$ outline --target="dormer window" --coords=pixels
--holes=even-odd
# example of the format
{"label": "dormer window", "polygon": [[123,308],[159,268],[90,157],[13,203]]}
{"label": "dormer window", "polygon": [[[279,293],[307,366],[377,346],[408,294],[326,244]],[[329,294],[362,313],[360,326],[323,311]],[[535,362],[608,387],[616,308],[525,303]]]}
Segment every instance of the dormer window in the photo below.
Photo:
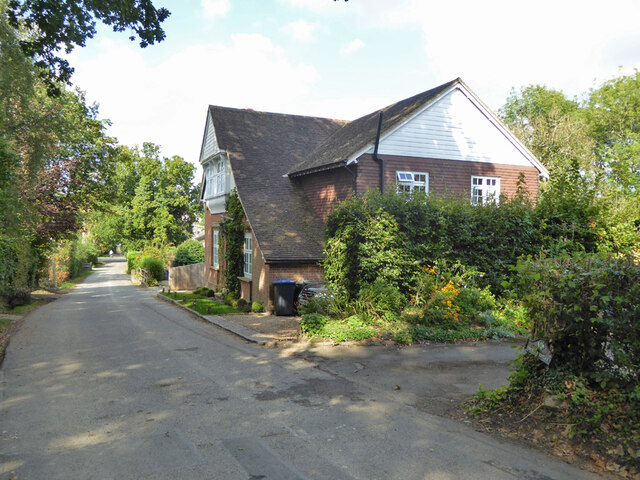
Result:
{"label": "dormer window", "polygon": [[397,171],[396,174],[397,188],[399,192],[405,192],[409,193],[417,191],[428,193],[428,173],[420,172]]}
{"label": "dormer window", "polygon": [[209,198],[225,194],[225,164],[223,158],[218,158],[209,165],[207,166],[206,175],[207,188],[206,197]]}

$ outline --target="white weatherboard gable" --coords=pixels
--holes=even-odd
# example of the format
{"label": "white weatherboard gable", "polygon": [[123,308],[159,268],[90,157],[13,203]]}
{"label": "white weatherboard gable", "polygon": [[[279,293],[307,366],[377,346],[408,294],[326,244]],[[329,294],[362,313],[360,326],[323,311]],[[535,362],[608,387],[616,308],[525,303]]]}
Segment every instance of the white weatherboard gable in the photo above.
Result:
{"label": "white weatherboard gable", "polygon": [[200,162],[203,162],[212,156],[219,152],[219,148],[210,112],[209,112],[207,116],[207,120],[206,124],[204,137],[201,151]]}
{"label": "white weatherboard gable", "polygon": [[441,96],[407,121],[382,138],[378,150],[380,154],[480,162],[529,167],[537,167],[544,176],[546,171],[533,156],[512,134],[507,131],[496,118],[478,102],[474,101],[471,92],[463,92],[462,87],[458,85]]}

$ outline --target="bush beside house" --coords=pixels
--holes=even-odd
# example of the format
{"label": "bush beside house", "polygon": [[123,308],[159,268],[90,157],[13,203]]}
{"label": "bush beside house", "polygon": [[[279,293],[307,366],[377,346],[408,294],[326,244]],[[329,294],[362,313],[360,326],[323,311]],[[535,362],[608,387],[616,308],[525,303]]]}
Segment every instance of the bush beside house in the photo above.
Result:
{"label": "bush beside house", "polygon": [[174,262],[179,265],[189,265],[203,262],[205,257],[205,252],[202,243],[196,240],[191,239],[182,243],[176,248]]}

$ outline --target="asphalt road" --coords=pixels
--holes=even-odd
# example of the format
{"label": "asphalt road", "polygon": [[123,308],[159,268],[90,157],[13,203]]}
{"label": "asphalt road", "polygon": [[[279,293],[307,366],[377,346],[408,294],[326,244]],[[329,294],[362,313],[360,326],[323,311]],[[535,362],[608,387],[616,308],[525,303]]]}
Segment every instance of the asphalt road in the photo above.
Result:
{"label": "asphalt road", "polygon": [[[424,389],[393,388],[398,378],[416,382],[416,359],[405,353],[395,374],[390,361],[356,358],[339,359],[326,353],[301,356],[283,349],[269,349],[251,344],[199,320],[172,305],[158,300],[153,291],[131,286],[119,263],[112,263],[100,269],[68,295],[31,313],[10,343],[0,374],[0,479],[293,479],[486,479],[507,480],[592,479],[599,478],[532,450],[499,442],[459,424],[430,414]],[[434,362],[455,362],[452,351],[441,349]],[[392,359],[395,354],[387,352],[381,359]]]}

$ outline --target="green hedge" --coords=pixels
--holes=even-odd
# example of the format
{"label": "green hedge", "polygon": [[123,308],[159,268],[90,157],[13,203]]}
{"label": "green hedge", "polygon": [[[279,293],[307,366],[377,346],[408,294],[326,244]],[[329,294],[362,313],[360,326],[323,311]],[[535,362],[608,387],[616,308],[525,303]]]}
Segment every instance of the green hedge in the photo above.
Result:
{"label": "green hedge", "polygon": [[510,276],[510,266],[515,265],[518,256],[538,253],[543,246],[539,221],[531,204],[522,197],[511,200],[502,197],[500,204],[471,205],[468,199],[450,198],[437,198],[419,193],[414,194],[380,193],[374,192],[363,198],[357,197],[338,205],[331,214],[327,223],[324,267],[326,280],[335,291],[355,297],[363,286],[379,279],[397,287],[407,296],[413,288],[416,275],[422,265],[431,265],[437,260],[442,259],[474,268],[484,274],[476,282],[480,287],[489,286],[494,293],[502,293],[502,282]]}

